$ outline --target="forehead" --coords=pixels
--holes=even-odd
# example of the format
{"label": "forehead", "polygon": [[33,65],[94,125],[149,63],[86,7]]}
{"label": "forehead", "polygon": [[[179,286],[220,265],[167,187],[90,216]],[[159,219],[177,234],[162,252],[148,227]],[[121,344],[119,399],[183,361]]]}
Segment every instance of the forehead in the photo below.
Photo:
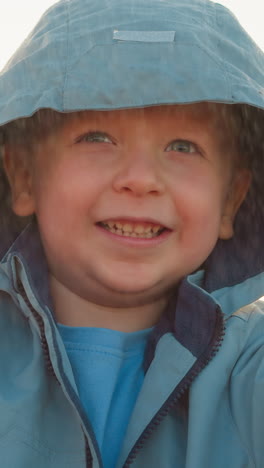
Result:
{"label": "forehead", "polygon": [[136,131],[143,133],[154,130],[157,135],[166,134],[170,131],[176,131],[178,128],[185,132],[195,132],[197,131],[206,135],[209,132],[212,137],[212,131],[215,139],[218,118],[215,109],[206,103],[196,103],[198,104],[178,105],[170,105],[156,106],[145,108],[141,108],[106,111],[85,111],[63,115],[63,133],[68,136],[72,132],[86,130],[88,126],[98,130],[104,128],[110,131],[113,130],[121,131],[123,135],[127,134],[131,134]]}
{"label": "forehead", "polygon": [[205,124],[210,122],[212,115],[215,113],[209,104],[205,103],[196,103],[198,104],[174,105],[169,105],[155,106],[144,108],[125,109],[108,111],[85,111],[73,113],[67,115],[65,121],[70,124],[71,123],[81,122],[82,120],[95,121],[99,122],[103,121],[111,123],[125,122],[131,120],[144,120],[155,123],[160,122],[165,119],[168,120],[183,120],[194,124],[202,119]]}

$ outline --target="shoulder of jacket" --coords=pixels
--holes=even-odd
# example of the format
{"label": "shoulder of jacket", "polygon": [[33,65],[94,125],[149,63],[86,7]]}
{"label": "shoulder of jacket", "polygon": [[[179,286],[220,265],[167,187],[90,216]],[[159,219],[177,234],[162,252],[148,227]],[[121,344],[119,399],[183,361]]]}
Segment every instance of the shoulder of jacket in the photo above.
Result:
{"label": "shoulder of jacket", "polygon": [[240,308],[230,315],[230,316],[226,318],[229,319],[236,317],[241,319],[247,322],[250,321],[261,321],[261,323],[264,319],[264,296],[257,300]]}
{"label": "shoulder of jacket", "polygon": [[263,297],[239,309],[231,315],[226,318],[226,335],[228,335],[231,340],[230,345],[236,341],[239,343],[241,353],[243,353],[247,350],[258,350],[263,357],[260,359],[264,359],[264,297]]}

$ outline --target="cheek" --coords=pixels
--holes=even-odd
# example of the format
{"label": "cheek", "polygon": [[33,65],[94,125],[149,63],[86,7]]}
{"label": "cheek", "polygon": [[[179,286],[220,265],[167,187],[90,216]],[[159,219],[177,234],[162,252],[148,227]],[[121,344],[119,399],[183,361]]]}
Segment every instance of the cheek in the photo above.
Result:
{"label": "cheek", "polygon": [[94,174],[91,178],[89,171],[75,164],[64,164],[62,165],[57,165],[47,168],[42,172],[41,177],[36,177],[34,184],[34,194],[36,201],[36,206],[39,214],[44,212],[48,214],[58,215],[58,217],[65,217],[67,213],[71,213],[73,217],[82,209],[86,207],[86,209],[95,202],[101,189],[100,179]]}
{"label": "cheek", "polygon": [[222,186],[216,178],[196,177],[192,177],[186,182],[179,183],[175,189],[173,195],[176,215],[181,225],[181,231],[183,236],[191,237],[192,235],[201,236],[206,239],[209,236],[217,237],[223,209],[223,190]]}
{"label": "cheek", "polygon": [[55,171],[51,177],[44,178],[38,188],[36,212],[37,217],[42,240],[47,257],[51,263],[57,256],[59,250],[63,248],[67,250],[69,256],[74,249],[74,244],[71,239],[74,236],[78,237],[81,246],[82,242],[86,243],[89,236],[93,234],[93,226],[97,219],[97,213],[105,194],[105,186],[102,187],[101,182],[94,177],[92,178],[88,176],[83,172],[74,172],[71,166],[69,170],[65,168]]}

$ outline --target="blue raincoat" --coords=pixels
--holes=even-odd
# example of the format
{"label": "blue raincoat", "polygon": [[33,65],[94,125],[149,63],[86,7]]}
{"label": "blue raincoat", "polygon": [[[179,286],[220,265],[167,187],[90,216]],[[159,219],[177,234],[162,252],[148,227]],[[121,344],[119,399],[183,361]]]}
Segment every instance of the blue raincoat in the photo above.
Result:
{"label": "blue raincoat", "polygon": [[[145,379],[132,416],[116,468],[175,468],[263,468],[264,464],[264,305],[263,301],[264,263],[262,242],[263,214],[262,172],[258,170],[254,177],[252,189],[238,216],[235,237],[227,241],[219,241],[201,271],[189,276],[180,285],[176,303],[159,322],[150,340],[145,357]],[[45,14],[0,75],[0,124],[31,115],[42,107],[64,112],[86,109],[118,109],[167,104],[212,101],[224,103],[242,103],[264,108],[264,56],[228,10],[220,5],[203,0],[61,0]],[[0,326],[0,463],[2,468],[102,468],[101,456],[89,421],[83,411],[69,361],[54,321],[48,297],[47,267],[35,223],[31,224],[15,239],[18,229],[3,200],[1,211]],[[7,185],[2,172],[0,194],[4,198]]]}

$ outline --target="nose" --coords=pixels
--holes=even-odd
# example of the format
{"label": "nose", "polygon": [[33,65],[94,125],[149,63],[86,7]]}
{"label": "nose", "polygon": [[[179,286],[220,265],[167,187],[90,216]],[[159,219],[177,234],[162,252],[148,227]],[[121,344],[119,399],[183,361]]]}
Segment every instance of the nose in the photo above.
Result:
{"label": "nose", "polygon": [[147,194],[151,194],[156,195],[164,193],[164,183],[159,165],[154,156],[151,152],[141,151],[137,151],[125,156],[123,160],[122,167],[120,167],[113,181],[113,187],[116,192],[125,192],[130,193],[138,197],[141,197]]}

